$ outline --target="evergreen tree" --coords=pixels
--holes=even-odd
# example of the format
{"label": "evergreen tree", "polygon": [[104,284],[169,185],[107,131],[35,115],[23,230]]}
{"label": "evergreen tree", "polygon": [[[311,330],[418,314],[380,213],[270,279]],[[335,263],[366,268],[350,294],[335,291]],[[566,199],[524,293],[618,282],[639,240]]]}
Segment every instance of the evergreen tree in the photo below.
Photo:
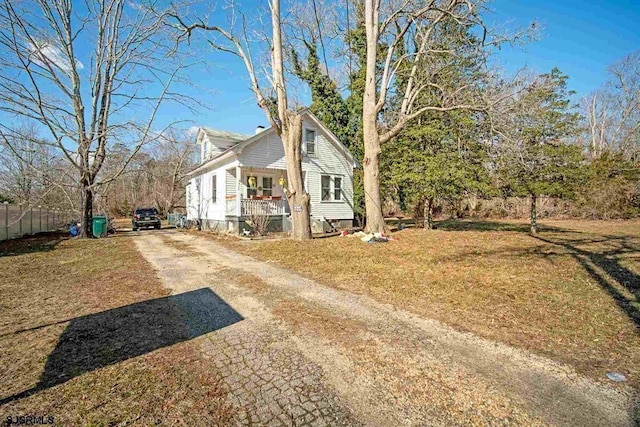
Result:
{"label": "evergreen tree", "polygon": [[536,203],[539,196],[569,197],[573,195],[575,187],[583,172],[583,156],[579,146],[568,143],[567,139],[576,134],[580,117],[571,103],[570,96],[574,93],[567,90],[567,77],[555,67],[550,73],[539,76],[525,86],[512,101],[512,106],[499,132],[500,136],[496,152],[496,167],[511,193],[518,196],[527,196],[531,198],[531,233],[537,233],[537,220]]}
{"label": "evergreen tree", "polygon": [[340,141],[346,143],[352,139],[352,135],[349,131],[348,123],[349,121],[349,112],[346,104],[339,92],[335,83],[329,76],[326,71],[322,69],[315,42],[311,42],[303,41],[307,51],[307,62],[305,67],[301,62],[299,56],[295,50],[291,51],[292,62],[294,74],[308,84],[312,93],[312,102],[309,109],[337,136]]}
{"label": "evergreen tree", "polygon": [[469,193],[480,194],[488,192],[489,182],[486,166],[487,155],[477,136],[476,126],[472,113],[460,111],[448,113],[435,113],[426,115],[383,148],[383,180],[386,191],[396,199],[404,211],[412,207],[414,218],[423,218],[423,226],[428,229],[432,228],[434,208],[437,202],[448,201],[453,204]]}
{"label": "evergreen tree", "polygon": [[[431,228],[433,210],[436,202],[448,201],[454,204],[468,193],[486,193],[488,189],[488,174],[485,167],[488,159],[486,151],[482,144],[481,133],[482,113],[465,109],[449,111],[430,111],[423,113],[415,122],[410,122],[398,136],[382,147],[381,164],[381,173],[386,194],[396,199],[405,212],[411,205],[415,218],[424,218],[424,228]],[[434,38],[433,52],[424,58],[418,73],[430,73],[432,85],[422,91],[416,101],[417,105],[441,105],[444,94],[458,88],[460,98],[471,95],[472,89],[466,90],[486,78],[483,56],[470,47],[477,43],[468,26],[450,22],[434,30],[438,33]],[[386,114],[392,117],[403,101],[402,90],[411,74],[411,67],[407,66],[398,69],[395,84],[398,88]],[[404,46],[397,49],[398,56],[406,55],[413,48]]]}

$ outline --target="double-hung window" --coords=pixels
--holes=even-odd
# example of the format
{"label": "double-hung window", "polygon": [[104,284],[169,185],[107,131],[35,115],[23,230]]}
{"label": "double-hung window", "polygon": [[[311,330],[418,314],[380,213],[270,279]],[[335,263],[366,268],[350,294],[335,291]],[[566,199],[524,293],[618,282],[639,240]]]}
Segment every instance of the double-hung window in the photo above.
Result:
{"label": "double-hung window", "polygon": [[341,200],[341,196],[342,192],[341,183],[342,178],[338,177],[334,177],[334,189],[333,187],[334,200],[337,201]]}
{"label": "double-hung window", "polygon": [[316,131],[311,129],[305,129],[304,134],[304,139],[306,150],[306,154],[313,157],[317,155],[316,138]]}
{"label": "double-hung window", "polygon": [[327,175],[322,175],[321,178],[321,200],[324,201],[330,201],[332,200],[331,189],[331,177]]}
{"label": "double-hung window", "polygon": [[325,202],[328,201],[342,201],[342,177],[334,177],[327,175],[321,175],[321,200]]}

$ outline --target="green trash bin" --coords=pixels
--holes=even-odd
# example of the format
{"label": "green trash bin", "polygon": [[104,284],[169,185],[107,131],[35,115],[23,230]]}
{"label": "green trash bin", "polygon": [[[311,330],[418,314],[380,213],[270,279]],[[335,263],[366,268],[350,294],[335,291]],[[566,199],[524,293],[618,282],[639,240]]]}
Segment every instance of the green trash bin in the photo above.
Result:
{"label": "green trash bin", "polygon": [[94,215],[92,223],[92,229],[94,237],[99,238],[107,236],[107,217],[104,215]]}

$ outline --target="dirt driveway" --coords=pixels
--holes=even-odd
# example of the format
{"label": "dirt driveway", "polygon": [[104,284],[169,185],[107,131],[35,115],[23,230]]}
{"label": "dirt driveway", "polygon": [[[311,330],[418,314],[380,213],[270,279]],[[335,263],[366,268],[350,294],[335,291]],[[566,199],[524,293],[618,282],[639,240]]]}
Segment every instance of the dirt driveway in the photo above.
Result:
{"label": "dirt driveway", "polygon": [[[148,232],[134,237],[141,253],[157,269],[159,277],[175,295],[208,287],[222,300],[221,316],[228,315],[229,308],[243,319],[199,338],[203,352],[214,361],[222,374],[232,403],[240,409],[238,423],[269,425],[458,425],[515,424],[537,425],[633,425],[634,402],[629,388],[596,383],[578,375],[570,368],[520,350],[454,330],[444,325],[374,301],[368,297],[331,289],[272,264],[258,261],[229,250],[206,238],[176,231]],[[197,329],[199,320],[197,315],[188,321]]]}

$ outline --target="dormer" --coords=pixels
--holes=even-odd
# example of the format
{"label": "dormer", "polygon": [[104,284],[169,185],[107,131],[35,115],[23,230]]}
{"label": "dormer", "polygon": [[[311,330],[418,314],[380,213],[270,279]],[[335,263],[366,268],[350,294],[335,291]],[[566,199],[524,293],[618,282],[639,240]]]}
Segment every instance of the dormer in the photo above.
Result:
{"label": "dormer", "polygon": [[196,140],[196,143],[200,145],[200,157],[201,163],[216,157],[227,150],[250,137],[251,136],[242,134],[201,127],[198,132]]}

